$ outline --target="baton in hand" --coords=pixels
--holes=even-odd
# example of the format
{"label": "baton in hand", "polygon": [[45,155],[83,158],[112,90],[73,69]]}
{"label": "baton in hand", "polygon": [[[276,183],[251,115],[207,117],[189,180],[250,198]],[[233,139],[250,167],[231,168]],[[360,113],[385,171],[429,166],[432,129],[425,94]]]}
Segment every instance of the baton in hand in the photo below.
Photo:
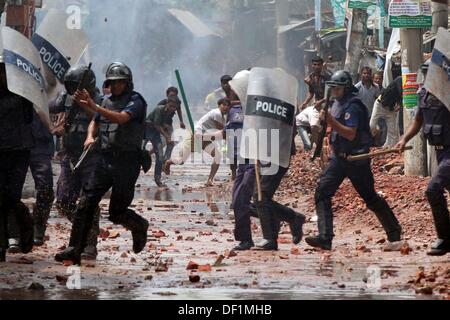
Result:
{"label": "baton in hand", "polygon": [[[372,159],[381,156],[389,154],[399,153],[401,151],[398,149],[388,149],[390,150],[378,151],[370,153],[354,156],[350,156],[346,159],[351,162],[365,160]],[[405,148],[405,151],[410,150],[414,149],[413,148],[412,146],[409,146]]]}

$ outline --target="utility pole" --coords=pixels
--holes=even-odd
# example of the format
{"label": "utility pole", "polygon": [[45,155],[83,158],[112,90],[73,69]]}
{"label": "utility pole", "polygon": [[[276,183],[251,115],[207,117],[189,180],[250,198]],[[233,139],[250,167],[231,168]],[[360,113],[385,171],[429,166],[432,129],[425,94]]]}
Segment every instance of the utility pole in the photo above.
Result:
{"label": "utility pole", "polygon": [[[439,28],[442,27],[448,29],[448,0],[432,0],[431,7],[433,20],[431,32],[434,34],[436,34]],[[434,176],[437,173],[438,165],[435,148],[428,146],[428,172],[430,176]]]}
{"label": "utility pole", "polygon": [[277,66],[286,70],[288,66],[287,64],[286,51],[287,44],[286,33],[279,33],[279,27],[289,24],[289,16],[290,2],[287,0],[276,0],[275,3],[276,7],[277,41]]}
{"label": "utility pole", "polygon": [[[413,29],[401,28],[401,35],[402,57],[402,68],[405,73],[417,73],[423,63],[423,35],[421,29]],[[427,144],[422,135],[417,135],[411,142],[413,150],[405,153],[405,175],[410,176],[428,176],[427,161]],[[404,127],[409,128],[412,122],[414,110],[404,108]]]}
{"label": "utility pole", "polygon": [[352,18],[350,22],[348,33],[347,54],[345,65],[345,70],[350,72],[350,73],[355,81],[359,73],[359,66],[365,41],[367,36],[367,28],[368,14],[366,9],[352,9]]}
{"label": "utility pole", "polygon": [[431,33],[436,34],[439,28],[440,27],[444,27],[442,28],[448,29],[448,0],[432,0],[431,6],[433,19],[433,23]]}

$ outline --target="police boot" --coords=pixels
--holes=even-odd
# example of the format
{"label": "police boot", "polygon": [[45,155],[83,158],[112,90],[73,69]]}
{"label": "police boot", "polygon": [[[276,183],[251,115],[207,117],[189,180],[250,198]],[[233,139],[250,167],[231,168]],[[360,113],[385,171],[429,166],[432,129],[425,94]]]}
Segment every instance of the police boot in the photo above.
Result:
{"label": "police boot", "polygon": [[368,206],[369,209],[375,213],[378,219],[382,225],[388,237],[388,241],[392,243],[399,242],[401,239],[402,229],[399,223],[392,210],[389,206],[387,202],[383,198],[379,197],[372,205]]}
{"label": "police boot", "polygon": [[122,225],[123,226],[132,232],[133,242],[133,250],[136,254],[142,252],[147,242],[147,234],[149,226],[149,222],[136,213],[132,210],[128,209],[126,214],[122,215],[114,219],[113,223]]}
{"label": "police boot", "polygon": [[278,203],[274,203],[274,209],[278,220],[286,221],[289,225],[290,229],[293,239],[293,243],[297,245],[302,241],[303,235],[303,226],[306,220],[305,216],[299,213],[298,213],[291,209]]}
{"label": "police boot", "polygon": [[9,212],[8,217],[8,231],[10,236],[9,243],[9,253],[22,253],[26,254],[32,251],[34,243],[34,221],[31,215],[29,210],[23,203],[19,203]]}
{"label": "police boot", "polygon": [[245,241],[239,242],[241,243],[232,249],[235,251],[247,251],[254,247],[255,246],[254,242],[250,240],[251,241]]}
{"label": "police boot", "polygon": [[293,239],[293,243],[297,245],[298,244],[302,241],[303,235],[303,226],[307,218],[303,215],[298,213],[295,213],[295,218],[291,221],[289,223],[290,228]]}
{"label": "police boot", "polygon": [[97,246],[99,231],[100,209],[101,208],[97,208],[92,224],[92,226],[90,229],[87,237],[86,246],[81,256],[82,260],[96,260],[98,255]]}
{"label": "police boot", "polygon": [[40,192],[39,191],[37,198],[35,206],[34,205],[33,215],[35,223],[34,232],[34,244],[37,246],[42,246],[44,243],[46,229],[48,220],[53,202],[54,198],[53,190],[49,190]]}
{"label": "police boot", "polygon": [[19,224],[20,232],[20,247],[22,253],[26,254],[32,251],[34,244],[34,221],[32,216],[28,208],[22,203],[20,203],[17,208],[18,216],[17,216]]}
{"label": "police boot", "polygon": [[259,204],[257,208],[263,235],[263,241],[257,245],[258,250],[271,251],[278,251],[278,245],[277,241],[279,228],[276,228],[276,225],[274,225],[274,220],[271,213],[268,209],[266,204]]}
{"label": "police boot", "polygon": [[450,252],[450,217],[445,197],[441,194],[427,192],[427,197],[429,202],[431,206],[432,211],[437,234],[439,239],[432,245],[431,250],[427,254],[431,256],[442,256]]}
{"label": "police boot", "polygon": [[72,261],[76,265],[81,265],[81,255],[84,249],[88,233],[91,227],[93,218],[89,216],[89,209],[80,204],[83,207],[75,213],[75,217],[73,221],[69,245],[69,247],[63,251],[55,255],[55,260],[59,262],[68,261]]}
{"label": "police boot", "polygon": [[317,202],[316,207],[318,219],[318,223],[319,235],[315,237],[307,237],[305,240],[307,244],[315,248],[320,248],[320,249],[329,251],[332,250],[333,228],[333,214],[331,208],[331,200],[322,200]]}

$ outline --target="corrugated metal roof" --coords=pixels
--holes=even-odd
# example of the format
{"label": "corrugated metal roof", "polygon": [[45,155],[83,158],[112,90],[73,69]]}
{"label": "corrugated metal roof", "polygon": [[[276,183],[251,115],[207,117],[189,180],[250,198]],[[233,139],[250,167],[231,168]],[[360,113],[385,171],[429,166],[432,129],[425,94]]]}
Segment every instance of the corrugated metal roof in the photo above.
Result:
{"label": "corrugated metal roof", "polygon": [[208,36],[218,37],[222,38],[223,37],[213,31],[204,23],[200,19],[190,12],[182,10],[174,9],[168,9],[169,13],[171,14],[191,32],[194,36],[199,37],[210,37]]}
{"label": "corrugated metal roof", "polygon": [[303,27],[309,25],[307,24],[312,24],[313,27],[315,19],[316,18],[310,18],[310,19],[303,21],[298,22],[289,24],[287,25],[280,26],[278,29],[278,33],[281,34],[295,29],[299,27]]}

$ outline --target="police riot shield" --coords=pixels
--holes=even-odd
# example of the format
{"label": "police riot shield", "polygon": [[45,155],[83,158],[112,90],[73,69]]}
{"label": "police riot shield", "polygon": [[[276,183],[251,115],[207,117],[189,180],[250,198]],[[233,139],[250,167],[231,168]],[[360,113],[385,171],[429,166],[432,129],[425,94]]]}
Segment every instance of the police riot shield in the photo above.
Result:
{"label": "police riot shield", "polygon": [[233,91],[236,93],[240,100],[242,105],[245,106],[247,102],[247,97],[248,83],[250,75],[250,71],[246,70],[245,70],[238,72],[229,83]]}
{"label": "police riot shield", "polygon": [[57,88],[59,84],[63,84],[65,74],[72,66],[76,65],[86,50],[88,45],[87,36],[83,30],[70,25],[71,19],[66,13],[53,9],[51,9],[40,24],[32,38],[32,41],[39,53],[43,62],[45,71],[44,73],[48,86],[49,97],[52,98],[57,94]]}
{"label": "police riot shield", "polygon": [[286,168],[289,166],[293,139],[296,107],[295,107],[298,91],[298,81],[292,76],[280,69],[253,68],[250,72],[247,95],[247,102],[244,108],[244,124],[242,141],[241,146],[241,157],[253,160],[258,160],[265,163]]}
{"label": "police riot shield", "polygon": [[37,112],[41,114],[45,114],[48,118],[48,103],[44,78],[42,74],[42,63],[38,52],[30,40],[18,32],[8,27],[2,27],[0,30],[0,51],[2,55],[2,61],[5,65],[8,90],[28,100],[34,104]]}
{"label": "police riot shield", "polygon": [[450,110],[450,96],[449,92],[450,88],[450,32],[443,28],[439,28],[435,45],[432,55],[431,63],[428,72],[425,84],[425,88],[434,95]]}

